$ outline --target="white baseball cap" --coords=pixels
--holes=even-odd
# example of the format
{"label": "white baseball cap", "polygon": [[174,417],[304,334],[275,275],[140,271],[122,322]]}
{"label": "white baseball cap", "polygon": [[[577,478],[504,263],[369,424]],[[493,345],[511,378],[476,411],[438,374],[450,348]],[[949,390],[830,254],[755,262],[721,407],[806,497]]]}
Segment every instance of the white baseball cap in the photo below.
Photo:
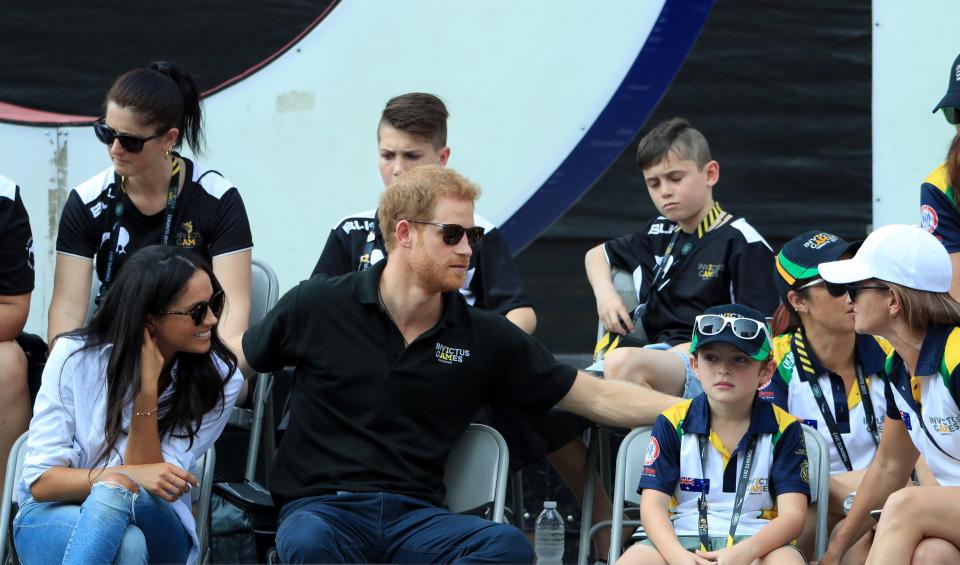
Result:
{"label": "white baseball cap", "polygon": [[948,292],[951,285],[952,267],[948,252],[938,239],[927,231],[915,225],[894,224],[879,228],[869,235],[851,259],[823,263],[818,266],[822,278],[831,283],[845,284],[873,278],[921,291],[936,292]]}

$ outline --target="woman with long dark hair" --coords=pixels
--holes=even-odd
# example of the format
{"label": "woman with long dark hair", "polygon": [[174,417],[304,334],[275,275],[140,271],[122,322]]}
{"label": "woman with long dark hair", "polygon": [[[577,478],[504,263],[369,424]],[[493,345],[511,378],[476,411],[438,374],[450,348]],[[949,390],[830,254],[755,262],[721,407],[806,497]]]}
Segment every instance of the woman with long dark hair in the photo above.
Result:
{"label": "woman with long dark hair", "polygon": [[82,326],[86,319],[93,271],[99,280],[101,296],[113,285],[133,251],[146,246],[158,244],[192,249],[210,261],[226,292],[228,308],[221,320],[221,334],[234,340],[247,328],[249,315],[252,237],[246,212],[238,190],[217,171],[209,170],[177,152],[185,143],[195,156],[203,154],[202,112],[199,89],[188,72],[172,64],[159,62],[124,73],[111,85],[104,103],[104,117],[92,126],[97,138],[106,145],[112,165],[72,190],[61,214],[56,245],[57,253],[53,295],[48,316],[49,339]]}
{"label": "woman with long dark hair", "polygon": [[[875,455],[886,407],[882,374],[887,355],[891,348],[887,341],[873,336],[855,334],[853,307],[846,302],[846,287],[825,282],[818,271],[818,264],[850,256],[849,244],[833,234],[815,230],[800,235],[787,242],[776,257],[774,277],[782,302],[773,319],[773,350],[777,368],[765,392],[782,408],[816,429],[829,447],[830,470],[829,529],[844,517],[844,502],[856,489]],[[815,514],[811,511],[804,534],[800,539],[801,550],[811,555]],[[870,537],[864,537],[849,562],[863,562],[870,547]]]}
{"label": "woman with long dark hair", "polygon": [[[951,261],[946,250],[930,233],[916,226],[893,225],[879,228],[868,237],[852,259],[821,264],[818,271],[827,282],[844,285],[855,314],[856,333],[884,336],[895,349],[885,364],[887,412],[877,454],[859,486],[851,511],[838,528],[822,563],[838,563],[851,545],[874,524],[870,511],[883,508],[867,563],[960,563],[960,530],[955,526],[960,518],[960,343],[960,304],[948,294],[951,283]],[[932,486],[904,487],[921,453],[938,485]]]}
{"label": "woman with long dark hair", "polygon": [[55,342],[45,369],[30,428],[22,480],[18,487],[20,509],[13,526],[16,547],[22,563],[96,563],[127,562],[191,563],[197,560],[198,547],[189,494],[198,481],[189,471],[196,458],[203,454],[221,433],[243,383],[234,356],[218,335],[218,317],[224,305],[224,292],[208,263],[189,251],[173,246],[148,246],[133,254],[87,327],[65,334]]}
{"label": "woman with long dark hair", "polygon": [[950,255],[954,273],[950,293],[955,299],[960,300],[960,54],[951,66],[947,92],[933,110],[942,112],[948,124],[955,128],[955,134],[949,146],[945,160],[930,173],[921,186],[921,225],[940,239]]}

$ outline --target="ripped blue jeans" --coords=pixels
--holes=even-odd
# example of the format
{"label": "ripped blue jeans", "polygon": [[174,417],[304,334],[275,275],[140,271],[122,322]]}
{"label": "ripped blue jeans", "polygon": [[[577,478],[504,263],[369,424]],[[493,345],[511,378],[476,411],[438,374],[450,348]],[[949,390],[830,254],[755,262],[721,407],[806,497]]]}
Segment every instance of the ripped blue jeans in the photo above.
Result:
{"label": "ripped blue jeans", "polygon": [[169,503],[151,495],[141,486],[137,494],[116,483],[106,481],[95,484],[83,504],[64,502],[39,502],[29,499],[21,507],[13,523],[15,546],[21,562],[25,565],[60,563],[70,564],[145,563],[186,563],[192,544],[191,537]]}

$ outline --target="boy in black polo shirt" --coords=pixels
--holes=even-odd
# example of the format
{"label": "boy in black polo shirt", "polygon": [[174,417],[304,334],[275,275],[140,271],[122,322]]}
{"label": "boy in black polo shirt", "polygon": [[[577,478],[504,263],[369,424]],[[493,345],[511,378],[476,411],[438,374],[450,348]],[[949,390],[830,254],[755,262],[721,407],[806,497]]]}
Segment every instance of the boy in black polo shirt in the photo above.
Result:
{"label": "boy in black polo shirt", "polygon": [[[598,316],[608,332],[625,335],[641,323],[650,341],[646,348],[623,348],[609,351],[604,360],[604,375],[615,380],[627,380],[650,389],[648,404],[640,408],[644,419],[652,423],[656,416],[682,398],[691,398],[703,391],[690,366],[688,349],[694,316],[712,306],[733,302],[753,307],[769,317],[778,305],[778,297],[772,281],[773,252],[762,236],[743,218],[722,209],[713,199],[712,189],[719,179],[719,164],[712,160],[706,138],[686,121],[677,117],[657,125],[638,143],[637,162],[644,175],[649,194],[661,215],[651,220],[633,234],[611,240],[588,251],[585,261],[587,275],[597,300]],[[631,271],[643,310],[635,321],[612,284],[611,268]]]}

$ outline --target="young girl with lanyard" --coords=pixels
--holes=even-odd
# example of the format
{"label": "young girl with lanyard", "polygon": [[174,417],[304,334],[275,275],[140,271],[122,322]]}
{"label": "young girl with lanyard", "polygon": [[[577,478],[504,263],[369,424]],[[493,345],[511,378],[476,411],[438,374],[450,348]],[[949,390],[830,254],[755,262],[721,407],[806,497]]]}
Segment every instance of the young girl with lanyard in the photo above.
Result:
{"label": "young girl with lanyard", "polygon": [[777,406],[758,397],[758,387],[766,384],[776,366],[770,357],[771,337],[763,314],[742,304],[712,307],[695,319],[691,349],[693,366],[705,391],[693,399],[683,401],[659,415],[654,425],[638,490],[642,491],[641,510],[646,538],[629,549],[619,562],[637,564],[684,563],[761,564],[804,563],[803,556],[789,543],[801,533],[810,493],[806,454],[800,422]]}
{"label": "young girl with lanyard", "polygon": [[151,245],[133,254],[88,326],[57,339],[48,359],[30,427],[25,464],[18,490],[20,509],[14,521],[14,539],[20,560],[26,565],[53,563],[195,563],[199,546],[190,505],[190,490],[198,481],[188,470],[219,436],[236,400],[242,380],[234,356],[218,336],[218,317],[224,305],[224,292],[210,267],[202,259],[182,248]]}
{"label": "young girl with lanyard", "polygon": [[[885,365],[887,413],[877,454],[859,487],[851,511],[839,527],[821,563],[839,563],[851,545],[873,524],[869,511],[883,508],[867,563],[960,563],[960,531],[955,527],[960,514],[960,430],[960,304],[949,296],[952,270],[949,254],[935,237],[917,226],[891,225],[874,230],[851,259],[822,264],[818,267],[824,280],[847,287],[849,303],[854,308],[856,332],[884,336],[894,348]],[[904,488],[916,460],[922,454],[938,485]]]}
{"label": "young girl with lanyard", "polygon": [[248,327],[252,238],[244,206],[238,190],[217,172],[206,169],[176,151],[185,141],[195,155],[202,153],[202,123],[200,95],[194,80],[185,70],[167,63],[153,63],[147,68],[135,69],[120,76],[107,92],[104,117],[92,126],[97,138],[107,146],[112,165],[71,191],[60,219],[53,295],[48,318],[48,335],[50,339],[81,326],[86,319],[93,270],[101,282],[100,297],[111,287],[134,250],[157,243],[192,249],[212,263],[214,271],[224,286],[228,307],[221,323],[222,333],[229,338],[238,336]]}
{"label": "young girl with lanyard", "polygon": [[[852,305],[846,303],[846,287],[824,282],[817,268],[819,264],[851,255],[847,242],[832,234],[817,230],[804,233],[787,242],[776,257],[774,278],[783,302],[774,317],[773,354],[777,366],[770,383],[760,394],[819,431],[830,448],[831,488],[829,529],[844,517],[844,502],[857,487],[875,455],[886,407],[882,370],[891,345],[883,339],[855,333]],[[810,549],[813,539],[813,522],[812,518],[800,544],[801,548]],[[865,559],[870,540],[865,538],[860,548]]]}

